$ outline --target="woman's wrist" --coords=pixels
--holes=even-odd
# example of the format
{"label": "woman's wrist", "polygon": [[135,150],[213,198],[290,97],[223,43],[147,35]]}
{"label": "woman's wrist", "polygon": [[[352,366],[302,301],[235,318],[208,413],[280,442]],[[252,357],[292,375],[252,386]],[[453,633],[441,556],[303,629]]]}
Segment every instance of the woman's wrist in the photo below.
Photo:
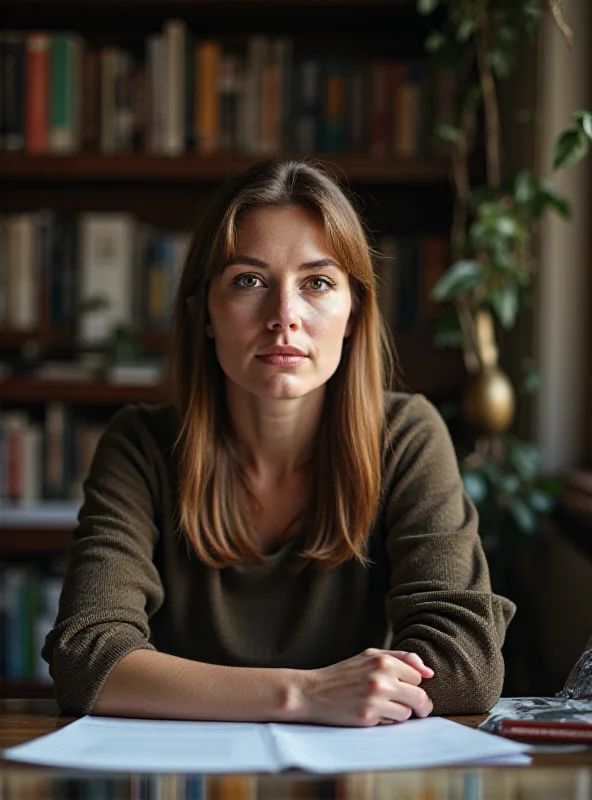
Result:
{"label": "woman's wrist", "polygon": [[308,718],[308,711],[307,690],[315,679],[314,670],[282,669],[280,681],[281,685],[280,700],[278,712],[279,722],[305,722]]}

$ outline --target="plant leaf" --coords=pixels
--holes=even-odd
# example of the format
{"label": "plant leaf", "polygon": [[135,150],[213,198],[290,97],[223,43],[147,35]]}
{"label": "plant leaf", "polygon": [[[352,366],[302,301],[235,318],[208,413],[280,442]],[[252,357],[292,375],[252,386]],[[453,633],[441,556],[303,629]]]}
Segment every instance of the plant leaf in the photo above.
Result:
{"label": "plant leaf", "polygon": [[514,66],[514,58],[506,49],[498,48],[491,51],[489,55],[489,61],[492,69],[495,75],[499,80],[506,80],[510,75]]}
{"label": "plant leaf", "polygon": [[580,128],[589,139],[592,140],[592,111],[577,111],[572,114],[572,119],[577,123]]}
{"label": "plant leaf", "polygon": [[511,497],[508,505],[508,509],[514,520],[517,526],[523,533],[532,534],[536,529],[537,524],[535,515],[526,502],[518,497]]}
{"label": "plant leaf", "polygon": [[509,495],[515,495],[519,491],[520,487],[520,478],[514,473],[506,473],[503,477],[500,484],[501,489]]}
{"label": "plant leaf", "polygon": [[527,498],[529,504],[534,511],[540,514],[549,514],[553,509],[555,505],[554,498],[546,492],[540,489],[533,489],[529,494]]}
{"label": "plant leaf", "polygon": [[518,292],[516,284],[507,284],[504,288],[493,290],[488,293],[490,304],[493,310],[500,321],[504,329],[508,330],[514,326],[518,311]]}
{"label": "plant leaf", "polygon": [[555,142],[553,166],[555,170],[567,167],[578,162],[587,155],[588,147],[588,139],[582,130],[574,129],[570,129],[563,132]]}
{"label": "plant leaf", "polygon": [[550,207],[564,219],[569,219],[571,212],[570,205],[567,198],[557,193],[554,186],[548,181],[542,180],[539,184],[539,189],[535,204],[535,215],[538,219],[546,207]]}
{"label": "plant leaf", "polygon": [[432,31],[426,39],[425,44],[425,48],[427,52],[432,53],[436,52],[441,49],[446,45],[448,40],[446,36],[439,31]]}
{"label": "plant leaf", "polygon": [[528,442],[514,441],[509,448],[508,453],[510,462],[523,480],[529,480],[534,478],[538,472],[540,460],[540,454],[537,445]]}
{"label": "plant leaf", "polygon": [[441,348],[449,347],[459,349],[463,347],[464,340],[462,330],[456,310],[452,305],[444,308],[444,313],[438,315],[433,324],[432,330],[434,338],[434,343],[436,347]]}
{"label": "plant leaf", "polygon": [[461,133],[460,129],[450,125],[438,124],[435,129],[435,133],[437,137],[444,141],[452,143],[457,143],[460,139]]}
{"label": "plant leaf", "polygon": [[440,0],[417,0],[417,8],[418,12],[422,15],[427,15],[433,12],[440,4]]}
{"label": "plant leaf", "polygon": [[561,494],[564,488],[564,482],[561,478],[554,476],[544,476],[539,479],[538,484],[538,488],[545,492],[548,495],[555,501]]}
{"label": "plant leaf", "polygon": [[483,266],[480,262],[468,260],[461,260],[452,265],[449,270],[445,273],[432,290],[431,297],[437,300],[449,300],[460,294],[466,293],[476,286],[483,274]]}
{"label": "plant leaf", "polygon": [[462,479],[465,490],[471,499],[476,504],[481,503],[486,497],[488,493],[488,488],[486,480],[482,474],[476,470],[470,470],[472,471],[467,471],[462,474]]}
{"label": "plant leaf", "polygon": [[465,17],[461,22],[457,30],[457,40],[460,42],[466,43],[475,30],[475,23],[474,19],[470,17]]}
{"label": "plant leaf", "polygon": [[527,170],[522,170],[516,177],[514,184],[514,196],[517,203],[526,204],[532,202],[536,195],[536,185],[532,173]]}

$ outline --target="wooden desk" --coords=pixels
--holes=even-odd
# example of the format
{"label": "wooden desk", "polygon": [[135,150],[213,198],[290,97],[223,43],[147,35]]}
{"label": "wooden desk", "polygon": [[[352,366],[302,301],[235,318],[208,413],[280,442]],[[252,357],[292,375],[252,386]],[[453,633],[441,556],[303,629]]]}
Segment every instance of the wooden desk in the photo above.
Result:
{"label": "wooden desk", "polygon": [[[531,767],[461,767],[415,771],[355,773],[329,777],[293,772],[276,775],[240,775],[224,776],[87,773],[34,767],[0,760],[0,799],[5,800],[38,800],[48,798],[119,800],[267,800],[306,800],[314,798],[343,800],[491,800],[592,800],[592,748],[578,752],[537,753]],[[60,717],[57,705],[52,700],[0,700],[0,749],[23,743],[70,723],[74,718]],[[458,717],[454,720],[474,727],[483,717]]]}

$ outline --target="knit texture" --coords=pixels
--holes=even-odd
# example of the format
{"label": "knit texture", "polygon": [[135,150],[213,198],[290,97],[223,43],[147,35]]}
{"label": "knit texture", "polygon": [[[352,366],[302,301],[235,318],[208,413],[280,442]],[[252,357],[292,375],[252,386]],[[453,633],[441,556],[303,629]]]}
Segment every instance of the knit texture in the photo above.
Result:
{"label": "knit texture", "polygon": [[50,668],[60,709],[71,714],[89,714],[110,671],[126,654],[137,649],[153,649],[188,659],[227,666],[317,668],[351,657],[368,647],[386,647],[417,652],[436,674],[422,683],[434,703],[434,714],[485,713],[499,699],[503,681],[502,643],[516,606],[508,599],[492,594],[487,565],[478,534],[478,515],[463,489],[452,441],[438,412],[422,395],[386,393],[382,499],[369,538],[370,566],[363,567],[354,559],[325,574],[311,565],[296,574],[289,567],[301,540],[294,540],[267,557],[264,564],[211,569],[199,561],[176,530],[178,515],[178,478],[172,446],[177,428],[173,406],[129,405],[117,412],[102,435],[84,489],[84,500],[75,530],[56,623],[41,651]]}

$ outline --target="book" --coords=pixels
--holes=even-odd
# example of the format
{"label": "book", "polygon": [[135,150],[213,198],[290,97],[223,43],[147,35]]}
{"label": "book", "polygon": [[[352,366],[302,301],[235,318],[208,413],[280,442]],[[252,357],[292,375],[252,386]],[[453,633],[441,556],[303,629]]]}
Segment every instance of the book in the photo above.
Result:
{"label": "book", "polygon": [[548,722],[537,720],[501,720],[498,729],[498,733],[503,736],[521,741],[539,741],[543,740],[559,742],[569,742],[592,743],[592,716],[589,722]]}
{"label": "book", "polygon": [[80,300],[85,301],[102,298],[106,301],[107,306],[86,313],[80,318],[78,334],[80,343],[89,345],[104,344],[115,325],[130,325],[132,321],[133,230],[134,226],[132,217],[124,213],[90,213],[80,215]]}
{"label": "book", "polygon": [[577,699],[561,697],[523,697],[521,698],[502,698],[492,709],[489,716],[479,727],[483,730],[509,738],[524,741],[571,742],[592,743],[592,697]]}

